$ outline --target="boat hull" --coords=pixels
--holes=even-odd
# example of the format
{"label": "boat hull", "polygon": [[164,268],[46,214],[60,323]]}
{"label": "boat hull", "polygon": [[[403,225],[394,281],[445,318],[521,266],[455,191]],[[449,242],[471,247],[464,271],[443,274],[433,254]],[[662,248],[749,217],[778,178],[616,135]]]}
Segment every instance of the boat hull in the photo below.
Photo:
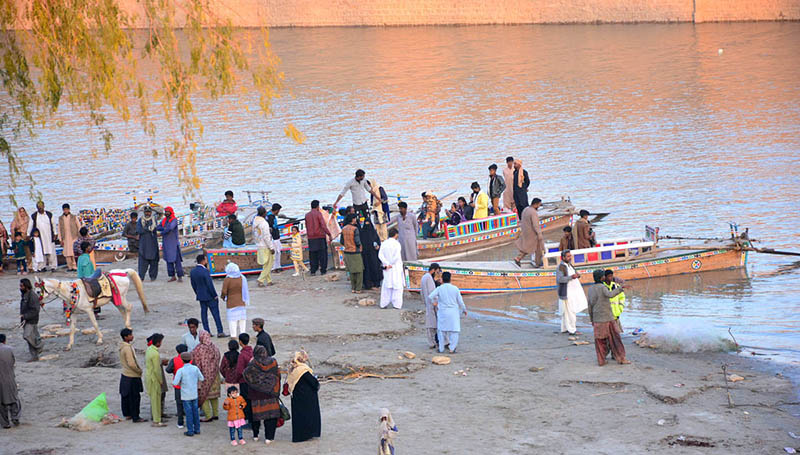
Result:
{"label": "boat hull", "polygon": [[[507,228],[454,239],[438,239],[418,240],[418,259],[430,259],[445,256],[463,254],[480,249],[505,245],[515,240],[519,234],[519,227],[515,225]],[[571,215],[564,214],[541,218],[540,223],[543,234],[559,231],[571,223]]]}
{"label": "boat hull", "polygon": [[[209,264],[209,268],[212,277],[225,277],[225,266],[230,262],[236,263],[239,267],[242,274],[259,274],[262,270],[262,265],[258,265],[257,254],[258,249],[251,245],[240,248],[218,249],[206,249],[205,252],[208,258]],[[283,246],[281,253],[281,269],[289,269],[293,268],[293,262],[291,259],[291,248],[288,246]],[[303,255],[303,262],[309,263],[308,252],[308,248],[304,244]],[[332,263],[329,257],[329,269],[332,269]]]}
{"label": "boat hull", "polygon": [[[593,284],[592,271],[599,268],[613,270],[615,278],[626,280],[636,280],[742,267],[746,265],[747,251],[731,249],[713,249],[684,252],[671,255],[620,262],[610,262],[575,268],[581,275],[582,284]],[[518,269],[514,265],[494,268],[477,268],[464,267],[462,262],[457,266],[450,266],[446,263],[439,263],[443,271],[451,272],[452,283],[464,293],[478,294],[483,293],[523,292],[551,290],[556,288],[556,269]],[[405,267],[406,283],[409,290],[418,291],[423,274],[427,271],[427,265],[419,263],[407,263]]]}

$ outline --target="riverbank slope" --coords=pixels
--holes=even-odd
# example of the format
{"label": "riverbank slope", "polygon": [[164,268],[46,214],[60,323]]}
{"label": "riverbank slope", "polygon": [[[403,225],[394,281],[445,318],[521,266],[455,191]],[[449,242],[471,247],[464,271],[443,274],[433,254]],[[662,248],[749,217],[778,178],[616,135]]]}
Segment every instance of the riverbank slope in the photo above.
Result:
{"label": "riverbank slope", "polygon": [[[432,365],[433,352],[426,347],[419,296],[407,295],[403,311],[357,305],[342,271],[340,280],[331,282],[321,277],[296,278],[287,273],[278,275],[274,287],[257,289],[253,280],[248,318],[264,317],[277,349],[277,360],[284,366],[293,351],[303,346],[309,353],[316,374],[323,376],[358,371],[405,376],[398,379],[363,378],[352,383],[332,381],[323,384],[320,391],[323,425],[322,439],[292,445],[290,425],[279,429],[276,442],[267,451],[286,454],[375,452],[377,415],[381,407],[390,408],[400,431],[397,445],[400,453],[565,453],[694,453],[696,446],[708,447],[702,453],[779,453],[786,447],[800,447],[787,433],[797,433],[799,406],[790,380],[755,361],[725,354],[664,354],[634,346],[630,338],[624,339],[632,365],[597,367],[593,344],[576,346],[564,336],[553,333],[556,327],[474,317],[463,318],[461,343],[449,366]],[[121,412],[118,391],[119,367],[87,367],[100,352],[115,361],[122,318],[113,307],[104,307],[100,328],[107,330],[104,346],[94,346],[94,335],[78,335],[72,352],[63,352],[67,337],[46,339],[45,354],[58,354],[58,359],[26,364],[27,350],[20,330],[9,330],[18,320],[18,277],[5,275],[0,278],[0,331],[7,334],[18,360],[16,371],[23,407],[22,426],[2,431],[6,453],[84,453],[102,446],[110,453],[132,448],[146,453],[209,449],[220,453],[230,445],[224,420],[203,425],[201,437],[184,438],[171,419],[167,428],[123,422],[84,433],[56,427],[62,418],[70,418],[99,393],[106,392],[112,412]],[[186,318],[200,315],[188,279],[183,283],[167,283],[163,266],[158,281],[144,283],[151,313],[146,316],[134,294],[133,324],[140,364],[144,363],[145,338],[154,331],[166,334],[161,356],[171,356],[185,329],[178,324]],[[735,408],[729,408],[720,365],[745,379],[730,386]],[[52,302],[41,315],[41,325],[63,322],[60,302]],[[264,452],[250,438],[241,453]],[[143,395],[141,415],[149,417],[149,400]],[[77,315],[78,328],[88,328],[86,315]],[[174,414],[172,393],[167,395],[167,411]],[[418,355],[411,361],[401,356],[407,350]],[[223,352],[227,340],[213,339]],[[123,267],[134,267],[134,261],[122,262]],[[580,338],[591,342],[590,334]]]}

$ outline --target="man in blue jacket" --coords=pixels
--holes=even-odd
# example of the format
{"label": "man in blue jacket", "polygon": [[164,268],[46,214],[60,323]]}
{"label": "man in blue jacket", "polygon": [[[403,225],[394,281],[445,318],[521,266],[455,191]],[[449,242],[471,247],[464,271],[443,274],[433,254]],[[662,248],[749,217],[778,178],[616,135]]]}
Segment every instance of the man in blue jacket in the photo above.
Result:
{"label": "man in blue jacket", "polygon": [[218,295],[214,286],[210,273],[208,269],[207,258],[204,254],[200,254],[196,260],[197,264],[190,273],[190,280],[197,299],[200,303],[201,309],[201,318],[204,330],[210,333],[208,318],[208,311],[210,310],[216,325],[218,334],[218,338],[223,338],[228,336],[224,333],[220,316],[219,309]]}

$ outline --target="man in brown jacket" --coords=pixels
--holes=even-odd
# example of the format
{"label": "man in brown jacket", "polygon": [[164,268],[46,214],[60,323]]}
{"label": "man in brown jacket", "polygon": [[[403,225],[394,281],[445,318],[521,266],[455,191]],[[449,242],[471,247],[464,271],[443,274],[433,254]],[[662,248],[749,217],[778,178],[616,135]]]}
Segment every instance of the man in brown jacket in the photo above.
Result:
{"label": "man in brown jacket", "polygon": [[138,364],[132,343],[134,338],[132,329],[124,328],[120,333],[122,340],[119,344],[119,350],[120,362],[122,369],[119,391],[121,398],[122,415],[127,419],[137,423],[147,421],[141,418],[139,414],[141,396],[140,395],[143,390],[142,378],[142,369]]}
{"label": "man in brown jacket", "polygon": [[521,260],[527,255],[533,254],[535,258],[535,267],[543,267],[544,241],[537,210],[541,205],[541,199],[535,197],[530,206],[525,207],[519,220],[520,232],[515,244],[520,253],[514,260],[517,266],[521,266]]}
{"label": "man in brown jacket", "polygon": [[575,224],[573,230],[575,249],[584,249],[593,247],[595,243],[590,223],[588,219],[590,213],[586,210],[580,210],[579,214],[580,218]]}

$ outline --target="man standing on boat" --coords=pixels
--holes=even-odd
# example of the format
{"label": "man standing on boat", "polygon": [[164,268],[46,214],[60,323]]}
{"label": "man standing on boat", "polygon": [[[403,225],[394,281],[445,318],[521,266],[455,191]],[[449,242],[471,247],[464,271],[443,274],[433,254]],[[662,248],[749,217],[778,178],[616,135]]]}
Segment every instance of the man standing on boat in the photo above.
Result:
{"label": "man standing on boat", "polygon": [[496,216],[501,213],[500,197],[505,194],[506,186],[505,179],[497,173],[498,166],[495,164],[489,165],[489,181],[488,190],[492,208],[492,214]]}
{"label": "man standing on boat", "polygon": [[216,207],[217,217],[225,217],[232,214],[236,214],[238,208],[236,203],[233,198],[235,193],[229,190],[225,192],[225,200]]}
{"label": "man standing on boat", "polygon": [[347,182],[334,203],[334,207],[338,207],[338,204],[348,190],[351,192],[353,204],[353,208],[363,217],[365,218],[369,217],[369,210],[368,203],[370,199],[371,189],[369,182],[365,178],[365,171],[359,168],[355,173],[355,177]]}
{"label": "man standing on boat", "polygon": [[511,155],[506,158],[506,165],[503,169],[503,178],[506,186],[503,192],[503,207],[511,211],[515,211],[514,198],[514,181],[515,183],[514,174],[514,159]]}
{"label": "man standing on boat", "polygon": [[588,293],[588,311],[593,327],[598,366],[605,366],[609,349],[619,364],[627,364],[631,363],[626,358],[626,353],[611,307],[610,299],[621,293],[625,286],[619,286],[611,291],[603,281],[605,275],[603,270],[594,270],[593,275],[595,284],[590,287]]}
{"label": "man standing on boat", "polygon": [[558,300],[559,311],[562,317],[561,326],[561,333],[577,334],[576,321],[576,314],[581,311],[587,309],[587,299],[580,281],[580,276],[576,271],[572,263],[572,254],[568,249],[561,251],[561,262],[556,271],[556,276]]}
{"label": "man standing on boat", "polygon": [[400,202],[398,205],[399,213],[393,217],[392,221],[396,223],[397,230],[399,234],[399,242],[402,247],[401,251],[402,261],[413,261],[417,260],[417,236],[418,226],[416,216],[412,213],[408,213],[408,207],[406,202]]}
{"label": "man standing on boat", "polygon": [[308,245],[310,265],[310,273],[313,277],[319,269],[321,275],[325,275],[327,271],[328,246],[327,239],[331,237],[331,233],[328,228],[326,221],[319,209],[319,201],[314,199],[311,203],[311,209],[305,216],[305,223],[308,241]]}
{"label": "man standing on boat", "polygon": [[579,213],[580,218],[575,222],[575,226],[573,228],[574,241],[576,249],[584,249],[593,247],[595,243],[594,238],[588,218],[590,214],[587,210],[582,209]]}
{"label": "man standing on boat", "polygon": [[145,274],[149,273],[150,281],[156,281],[158,274],[158,266],[160,255],[156,231],[158,223],[153,214],[151,207],[146,206],[143,211],[143,217],[138,221],[136,231],[139,236],[139,245],[138,272],[140,279],[144,280]]}
{"label": "man standing on boat", "polygon": [[538,209],[541,205],[541,200],[538,198],[534,198],[531,205],[526,207],[522,212],[519,220],[520,234],[515,244],[520,253],[514,260],[517,266],[521,266],[521,260],[527,255],[534,255],[534,266],[538,268],[543,266],[544,245],[544,240],[538,215]]}
{"label": "man standing on boat", "polygon": [[405,280],[400,242],[398,241],[399,233],[397,228],[391,228],[388,233],[390,237],[381,244],[379,251],[379,260],[381,261],[383,269],[383,279],[381,287],[381,292],[380,307],[385,308],[391,303],[394,308],[401,309],[403,301],[403,291]]}
{"label": "man standing on boat", "polygon": [[512,182],[513,184],[513,194],[514,204],[518,215],[522,213],[524,209],[528,206],[528,194],[527,194],[530,183],[528,172],[522,168],[522,164],[520,160],[516,160],[514,163],[514,170]]}
{"label": "man standing on boat", "polygon": [[437,348],[437,311],[433,301],[430,296],[436,289],[437,285],[435,278],[436,273],[440,271],[440,266],[436,263],[432,263],[429,267],[428,273],[424,274],[420,286],[420,293],[426,308],[425,323],[428,344],[431,349]]}
{"label": "man standing on boat", "polygon": [[442,272],[442,279],[443,284],[437,288],[429,296],[437,310],[437,332],[439,343],[438,349],[440,353],[444,352],[445,346],[449,346],[449,350],[451,354],[455,353],[458,345],[460,330],[460,314],[467,316],[467,311],[458,287],[450,284],[451,278],[451,272]]}

